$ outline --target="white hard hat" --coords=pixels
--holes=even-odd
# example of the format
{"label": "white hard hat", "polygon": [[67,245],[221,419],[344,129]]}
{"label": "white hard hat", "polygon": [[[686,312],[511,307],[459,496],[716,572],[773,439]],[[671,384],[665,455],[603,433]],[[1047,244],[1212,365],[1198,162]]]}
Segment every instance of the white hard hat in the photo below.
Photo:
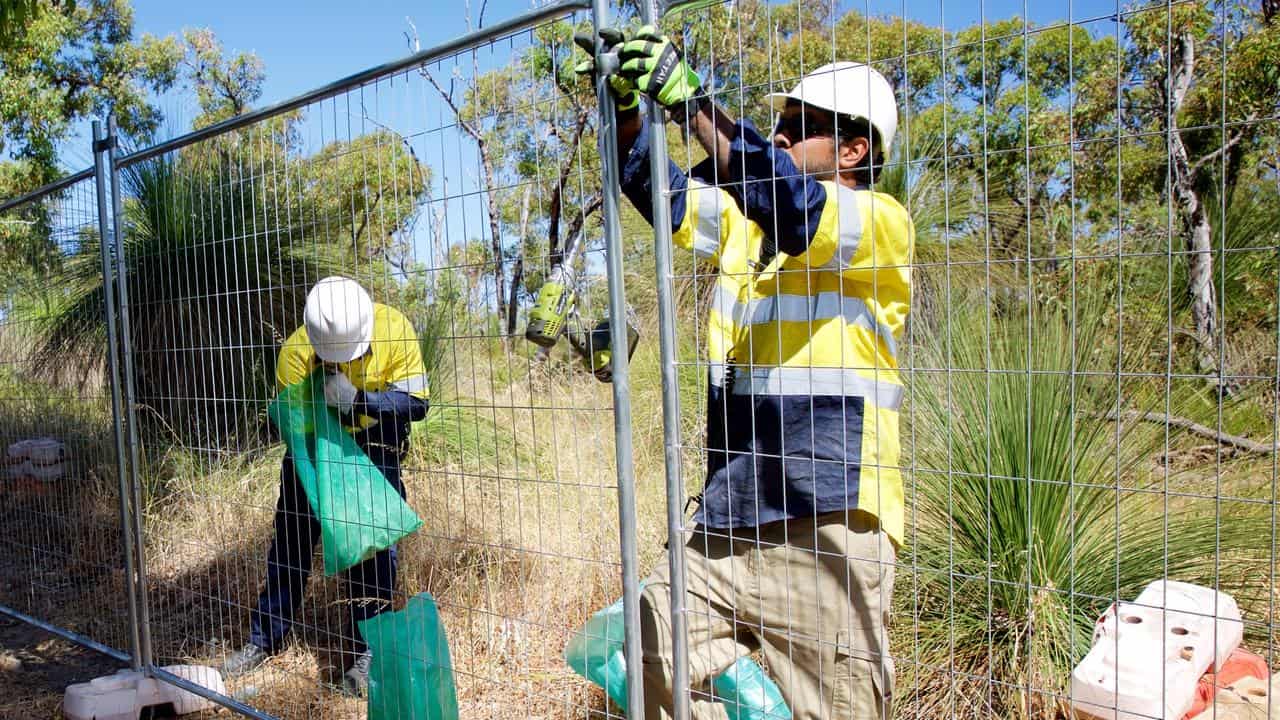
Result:
{"label": "white hard hat", "polygon": [[318,357],[323,361],[339,363],[349,362],[363,355],[368,349],[372,337],[374,309],[370,295],[354,280],[340,276],[331,276],[321,280],[309,291],[304,312],[307,335]]}
{"label": "white hard hat", "polygon": [[776,112],[782,112],[788,100],[792,100],[843,115],[867,120],[879,133],[882,149],[887,153],[896,132],[898,120],[896,99],[890,83],[875,69],[860,63],[843,61],[825,65],[805,75],[789,93],[771,93],[765,97]]}

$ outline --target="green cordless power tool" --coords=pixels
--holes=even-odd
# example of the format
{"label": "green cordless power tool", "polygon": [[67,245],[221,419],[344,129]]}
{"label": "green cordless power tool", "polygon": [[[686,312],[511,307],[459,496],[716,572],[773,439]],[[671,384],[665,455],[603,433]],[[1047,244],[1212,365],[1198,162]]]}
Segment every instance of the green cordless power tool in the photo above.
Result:
{"label": "green cordless power tool", "polygon": [[[578,277],[576,267],[582,244],[580,237],[564,252],[560,263],[553,268],[548,278],[538,292],[536,303],[530,311],[525,334],[526,339],[543,348],[553,348],[561,335],[567,334],[572,347],[582,358],[586,367],[600,382],[611,382],[613,353],[609,320],[602,320],[589,331],[583,329],[577,306],[577,293]],[[633,353],[640,336],[633,315],[629,310],[627,323],[628,359]]]}

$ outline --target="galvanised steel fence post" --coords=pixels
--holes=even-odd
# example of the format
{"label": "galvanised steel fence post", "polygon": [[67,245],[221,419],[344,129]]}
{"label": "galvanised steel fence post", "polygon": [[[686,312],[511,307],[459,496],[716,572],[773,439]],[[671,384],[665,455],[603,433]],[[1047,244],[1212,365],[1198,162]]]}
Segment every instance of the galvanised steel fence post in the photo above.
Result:
{"label": "galvanised steel fence post", "polygon": [[[672,279],[673,269],[668,167],[669,162],[664,111],[654,101],[647,104],[649,131],[649,152],[654,238],[655,273],[660,351],[667,520],[673,676],[673,710],[676,720],[687,720],[690,711],[688,694],[689,676],[685,605],[686,583],[683,531],[685,499],[680,453],[680,407],[677,371],[678,353]],[[653,0],[644,0],[639,7],[642,23],[653,24],[659,22],[662,14]]]}
{"label": "galvanised steel fence post", "polygon": [[[101,121],[94,120],[93,125],[93,141],[99,238],[103,281],[103,303],[108,342],[108,380],[111,390],[122,541],[128,609],[131,663],[134,670],[139,670],[145,665],[140,642],[140,623],[136,582],[133,518],[129,488],[130,481],[126,479],[126,459],[120,362],[120,342],[117,331],[114,263],[111,257],[114,236],[108,210],[108,172],[112,170],[112,190],[115,184],[112,159],[115,137],[109,130],[104,134]],[[116,222],[121,217],[116,206]]]}
{"label": "galvanised steel fence post", "polygon": [[[641,661],[636,505],[631,426],[631,400],[630,396],[626,301],[621,253],[620,198],[616,114],[606,72],[599,72],[596,79],[596,91],[599,107],[599,148],[602,171],[603,226],[606,245],[606,262],[610,309],[611,346],[616,349],[612,354],[612,387],[614,402],[615,452],[617,471],[620,545],[623,588],[628,717],[640,718],[644,716],[643,677]],[[597,30],[610,24],[610,10],[606,0],[593,0],[593,27]],[[604,69],[602,54],[598,53],[596,67]]]}
{"label": "galvanised steel fence post", "polygon": [[139,477],[138,426],[133,365],[128,287],[128,269],[122,226],[124,216],[121,199],[115,121],[113,116],[108,122],[111,203],[115,226],[114,240],[119,307],[119,333],[122,346],[123,384],[129,458],[128,464],[133,506],[135,513],[133,529],[136,557],[138,618],[140,623],[139,646],[143,666],[149,668],[154,664],[153,660],[145,556],[145,543],[143,530],[141,481]]}

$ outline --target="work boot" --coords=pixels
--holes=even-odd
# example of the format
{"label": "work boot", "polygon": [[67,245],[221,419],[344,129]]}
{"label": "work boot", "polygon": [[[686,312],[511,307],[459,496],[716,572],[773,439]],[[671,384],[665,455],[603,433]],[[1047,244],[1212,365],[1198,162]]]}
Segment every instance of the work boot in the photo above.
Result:
{"label": "work boot", "polygon": [[222,668],[223,677],[229,679],[238,677],[255,669],[264,663],[270,655],[266,650],[254,644],[250,643],[245,645],[242,649],[228,657],[224,662]]}
{"label": "work boot", "polygon": [[372,659],[370,651],[366,650],[357,656],[352,665],[343,676],[342,689],[345,694],[355,697],[362,697],[367,693],[369,673]]}

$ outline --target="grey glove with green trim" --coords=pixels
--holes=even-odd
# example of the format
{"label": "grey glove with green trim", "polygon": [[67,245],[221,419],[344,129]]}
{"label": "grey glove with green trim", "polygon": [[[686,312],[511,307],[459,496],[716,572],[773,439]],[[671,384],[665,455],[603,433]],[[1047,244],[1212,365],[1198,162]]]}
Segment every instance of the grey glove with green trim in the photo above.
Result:
{"label": "grey glove with green trim", "polygon": [[669,110],[681,111],[686,102],[702,94],[701,80],[697,73],[683,60],[681,53],[667,36],[663,35],[651,24],[642,27],[622,45],[619,54],[621,65],[618,74],[633,81],[636,88]]}
{"label": "grey glove with green trim", "polygon": [[[615,99],[616,109],[620,111],[633,109],[639,105],[639,95],[633,82],[617,73],[612,73],[607,78],[609,87]],[[576,64],[573,71],[580,75],[594,75],[596,71],[595,61],[596,51],[595,39],[588,33],[577,33],[573,39],[576,44],[587,52],[588,58]],[[598,32],[605,53],[616,53],[627,39],[622,31],[611,28],[603,28]]]}

